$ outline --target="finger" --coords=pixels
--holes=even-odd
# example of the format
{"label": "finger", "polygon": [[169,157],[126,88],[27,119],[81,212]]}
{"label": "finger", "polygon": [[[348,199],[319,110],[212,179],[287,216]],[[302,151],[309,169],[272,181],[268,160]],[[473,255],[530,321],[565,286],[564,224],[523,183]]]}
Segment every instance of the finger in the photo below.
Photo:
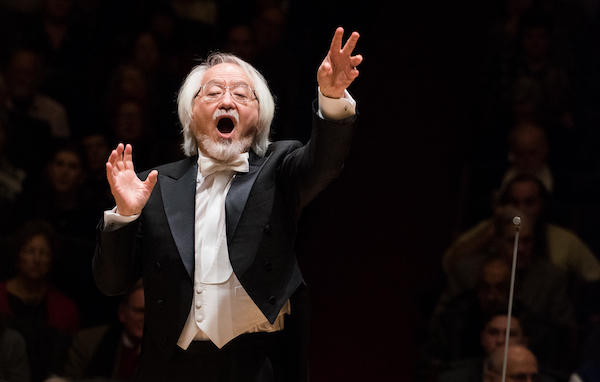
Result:
{"label": "finger", "polygon": [[156,185],[158,175],[158,171],[156,170],[152,170],[148,175],[148,176],[145,182],[147,182],[153,187],[155,183]]}
{"label": "finger", "polygon": [[338,27],[335,32],[330,46],[330,51],[334,52],[338,52],[341,50],[342,44],[342,40],[344,32],[344,30],[342,27]]}
{"label": "finger", "polygon": [[133,150],[131,144],[126,144],[124,149],[123,156],[123,160],[127,162],[133,161],[132,160],[132,152]]}
{"label": "finger", "polygon": [[352,53],[355,48],[359,38],[360,38],[360,34],[356,31],[351,34],[351,35],[344,45],[342,49],[342,53],[349,55]]}
{"label": "finger", "polygon": [[106,163],[106,168],[107,180],[112,189],[113,185],[114,187],[114,182],[113,165],[109,162]]}
{"label": "finger", "polygon": [[118,154],[117,153],[116,149],[115,149],[113,150],[112,150],[107,160],[107,164],[110,163],[114,165],[115,161],[116,162]]}
{"label": "finger", "polygon": [[324,61],[318,69],[318,71],[317,73],[319,78],[322,78],[326,76],[331,72],[332,68],[330,63],[326,61]]}
{"label": "finger", "polygon": [[359,54],[355,56],[352,56],[350,59],[351,65],[355,68],[361,64],[363,60],[363,56]]}
{"label": "finger", "polygon": [[115,149],[117,154],[117,160],[121,160],[122,158],[123,153],[124,149],[124,145],[121,143],[119,143]]}

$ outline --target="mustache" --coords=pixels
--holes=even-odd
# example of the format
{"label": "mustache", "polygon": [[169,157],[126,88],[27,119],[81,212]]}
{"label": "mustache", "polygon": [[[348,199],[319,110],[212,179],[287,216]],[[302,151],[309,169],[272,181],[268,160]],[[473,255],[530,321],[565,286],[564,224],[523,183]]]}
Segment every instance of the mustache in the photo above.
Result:
{"label": "mustache", "polygon": [[234,109],[224,110],[226,109],[217,109],[213,114],[213,120],[217,120],[219,118],[223,116],[227,116],[232,118],[236,123],[239,122],[239,113]]}

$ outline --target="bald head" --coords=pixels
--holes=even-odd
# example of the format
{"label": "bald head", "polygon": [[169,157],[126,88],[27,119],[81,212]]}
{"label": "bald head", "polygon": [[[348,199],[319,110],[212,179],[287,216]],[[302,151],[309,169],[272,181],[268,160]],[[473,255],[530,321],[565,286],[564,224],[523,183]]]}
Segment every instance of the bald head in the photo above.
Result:
{"label": "bald head", "polygon": [[[532,382],[536,380],[538,373],[538,369],[537,360],[534,354],[526,347],[522,345],[509,345],[507,355],[506,382]],[[505,348],[501,347],[494,350],[487,358],[484,365],[484,382],[497,382],[501,381]]]}

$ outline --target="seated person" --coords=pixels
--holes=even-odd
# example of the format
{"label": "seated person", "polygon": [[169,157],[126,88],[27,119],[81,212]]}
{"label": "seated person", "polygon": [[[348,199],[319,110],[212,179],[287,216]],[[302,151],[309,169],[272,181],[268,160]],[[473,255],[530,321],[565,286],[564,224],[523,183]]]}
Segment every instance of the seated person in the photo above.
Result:
{"label": "seated person", "polygon": [[64,372],[65,377],[75,380],[87,379],[100,377],[112,380],[125,381],[130,381],[139,362],[139,358],[144,321],[144,295],[143,286],[140,280],[123,297],[118,308],[118,322],[111,325],[105,325],[88,328],[79,332],[74,339],[70,348]]}
{"label": "seated person", "polygon": [[48,276],[51,271],[53,258],[55,254],[55,231],[46,221],[30,221],[23,226],[15,238],[16,276],[0,283],[0,314],[6,318],[9,326],[20,332],[26,340],[28,356],[33,381],[38,381],[61,368],[64,362],[64,357],[71,338],[79,328],[79,310],[74,302],[51,285]]}
{"label": "seated person", "polygon": [[477,282],[477,271],[488,257],[498,257],[503,259],[510,265],[512,261],[516,231],[513,221],[513,216],[520,216],[522,221],[519,231],[519,237],[516,266],[515,297],[533,312],[547,317],[552,322],[560,326],[569,327],[575,324],[572,307],[567,292],[567,276],[566,272],[547,259],[547,252],[544,241],[540,240],[536,235],[537,230],[536,221],[520,211],[510,207],[497,208],[493,221],[491,241],[476,252],[461,254],[446,268],[447,286],[443,294],[442,302],[467,290],[474,288]]}
{"label": "seated person", "polygon": [[[519,229],[519,238],[515,276],[514,300],[521,305],[529,320],[536,322],[534,334],[539,348],[543,353],[544,363],[551,364],[563,371],[568,367],[574,344],[576,326],[572,306],[567,293],[567,281],[565,272],[545,258],[544,249],[534,235],[535,229],[531,220],[519,211],[509,207],[497,209],[493,221],[493,233],[491,242],[480,250],[460,257],[447,270],[447,285],[437,304],[435,320],[438,326],[446,320],[444,332],[452,338],[464,333],[457,329],[471,329],[470,342],[465,342],[473,344],[473,322],[481,322],[476,318],[482,315],[482,306],[474,304],[472,289],[485,287],[478,278],[479,270],[488,268],[495,262],[495,271],[497,276],[503,275],[502,281],[496,283],[503,291],[502,297],[508,302],[508,292],[516,232],[512,219],[516,216],[522,216],[522,223]],[[467,305],[467,299],[470,292],[472,301]],[[446,339],[440,343],[452,344]],[[438,338],[445,339],[438,333]],[[504,261],[505,266],[498,265]],[[478,289],[482,294],[485,290]]]}
{"label": "seated person", "polygon": [[[556,380],[545,375],[539,371],[537,359],[533,353],[525,345],[509,345],[507,350],[506,365],[506,382],[513,382],[528,381],[551,382]],[[494,350],[486,359],[484,363],[484,382],[501,382],[503,373],[505,349],[502,347]]]}
{"label": "seated person", "polygon": [[[594,295],[593,290],[600,284],[600,262],[585,243],[576,235],[567,229],[548,222],[548,193],[540,180],[533,175],[521,174],[513,177],[499,194],[496,208],[511,206],[517,208],[532,219],[536,228],[536,234],[540,239],[539,245],[544,247],[544,254],[554,265],[562,269],[567,273],[568,278],[569,298],[579,307],[586,310],[581,316],[590,316],[596,311],[600,311],[593,299],[580,300],[587,296]],[[442,264],[445,274],[450,273],[457,263],[463,258],[482,251],[491,245],[494,238],[494,226],[492,218],[483,221],[457,238],[443,255]]]}
{"label": "seated person", "polygon": [[0,315],[0,381],[17,382],[31,382],[29,364],[27,356],[25,340],[21,334],[15,330],[7,327],[4,319]]}
{"label": "seated person", "polygon": [[[482,350],[480,356],[470,358],[452,363],[446,371],[442,372],[439,378],[439,382],[464,381],[469,381],[478,382],[483,380],[483,360],[495,350],[499,348],[504,348],[508,323],[508,316],[506,311],[501,311],[490,315],[480,333],[480,339],[479,344]],[[520,345],[527,345],[527,340],[520,319],[516,316],[511,316],[509,336],[509,345],[519,344]]]}

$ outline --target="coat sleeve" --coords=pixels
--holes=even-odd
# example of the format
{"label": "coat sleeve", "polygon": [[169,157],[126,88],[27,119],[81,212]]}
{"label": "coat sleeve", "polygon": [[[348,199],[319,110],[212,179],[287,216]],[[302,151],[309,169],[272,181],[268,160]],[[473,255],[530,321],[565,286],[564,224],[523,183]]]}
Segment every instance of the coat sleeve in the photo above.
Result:
{"label": "coat sleeve", "polygon": [[109,231],[102,229],[103,225],[103,220],[101,220],[97,228],[97,243],[92,263],[94,279],[100,291],[109,296],[119,295],[125,293],[141,276],[141,263],[136,255],[141,224],[139,219],[113,231]]}

